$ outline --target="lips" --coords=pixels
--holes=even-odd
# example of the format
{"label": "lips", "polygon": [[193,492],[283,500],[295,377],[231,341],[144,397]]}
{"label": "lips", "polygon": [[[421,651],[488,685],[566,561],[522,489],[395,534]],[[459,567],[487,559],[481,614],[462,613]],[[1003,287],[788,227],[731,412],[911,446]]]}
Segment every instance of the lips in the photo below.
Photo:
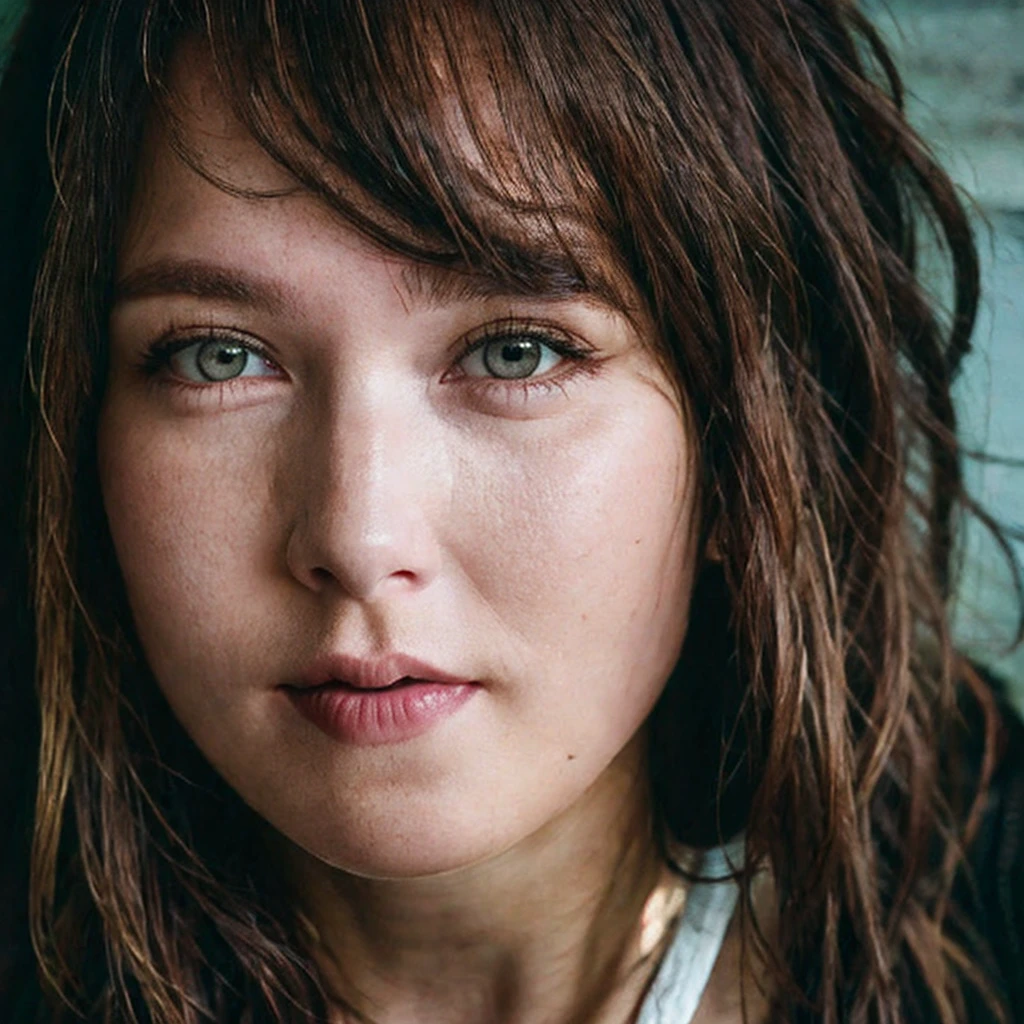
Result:
{"label": "lips", "polygon": [[471,680],[446,672],[420,659],[400,653],[389,653],[379,657],[367,659],[341,654],[331,654],[318,659],[305,671],[293,685],[297,690],[328,685],[341,685],[357,690],[386,690],[398,685],[413,682],[430,682],[447,685],[469,684]]}
{"label": "lips", "polygon": [[406,686],[432,682],[427,680],[406,676],[386,685],[377,687],[356,685],[343,680],[331,680],[318,686],[303,688],[308,691],[331,688],[339,688],[361,693],[377,693],[402,688]]}
{"label": "lips", "polygon": [[395,653],[372,659],[361,659],[344,655],[331,655],[318,660],[295,682],[282,687],[297,711],[329,737],[347,745],[364,746],[403,742],[427,732],[442,720],[460,709],[480,689],[473,681],[450,674],[411,656]]}

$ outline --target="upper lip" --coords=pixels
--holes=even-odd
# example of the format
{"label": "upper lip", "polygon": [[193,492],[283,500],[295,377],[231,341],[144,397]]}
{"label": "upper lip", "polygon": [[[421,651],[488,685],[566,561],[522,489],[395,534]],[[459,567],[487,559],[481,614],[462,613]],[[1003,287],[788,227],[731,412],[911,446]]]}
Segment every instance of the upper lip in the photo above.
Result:
{"label": "upper lip", "polygon": [[464,684],[472,681],[441,670],[423,660],[395,651],[371,658],[364,658],[343,654],[329,654],[317,659],[291,684],[292,688],[305,689],[332,683],[343,683],[359,689],[378,689],[385,688],[404,679],[414,679],[445,684]]}

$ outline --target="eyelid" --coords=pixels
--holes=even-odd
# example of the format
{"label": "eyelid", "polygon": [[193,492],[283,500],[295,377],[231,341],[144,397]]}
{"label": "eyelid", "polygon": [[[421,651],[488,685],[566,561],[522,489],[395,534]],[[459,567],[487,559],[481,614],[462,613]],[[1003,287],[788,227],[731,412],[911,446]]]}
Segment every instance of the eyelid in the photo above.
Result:
{"label": "eyelid", "polygon": [[[284,373],[270,346],[246,332],[236,328],[206,325],[196,325],[191,327],[172,326],[161,334],[145,351],[140,362],[140,368],[147,376],[156,377],[163,373],[170,373],[170,359],[193,346],[216,340],[235,342],[258,358],[262,359]],[[174,375],[176,382],[202,388],[246,378],[229,378],[224,381],[209,381],[201,383]]]}
{"label": "eyelid", "polygon": [[[490,322],[472,330],[457,342],[457,352],[453,361],[455,369],[471,354],[490,342],[514,335],[527,336],[550,348],[567,359],[580,361],[589,358],[597,351],[595,347],[574,333],[548,321],[511,316],[500,320]],[[540,379],[548,374],[537,378],[504,379],[497,377],[479,379],[506,382],[514,380],[519,383],[532,379]],[[442,377],[442,382],[451,379],[452,371],[447,371]]]}

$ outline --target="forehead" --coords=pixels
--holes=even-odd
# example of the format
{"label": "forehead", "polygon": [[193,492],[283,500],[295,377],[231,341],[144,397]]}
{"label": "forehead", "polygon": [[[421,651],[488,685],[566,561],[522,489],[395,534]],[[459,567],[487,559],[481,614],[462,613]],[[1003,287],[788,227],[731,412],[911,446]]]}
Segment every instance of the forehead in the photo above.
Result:
{"label": "forehead", "polygon": [[633,317],[642,305],[608,237],[596,229],[583,177],[569,158],[548,161],[542,168],[526,166],[506,119],[499,115],[496,91],[483,85],[473,91],[472,108],[467,107],[466,84],[489,80],[482,70],[464,69],[457,84],[439,60],[433,62],[437,104],[432,110],[404,112],[422,124],[434,124],[439,149],[447,149],[445,166],[423,170],[457,177],[464,209],[452,210],[436,197],[426,197],[420,210],[392,206],[351,170],[332,161],[329,147],[317,145],[316,132],[328,135],[334,130],[308,96],[302,96],[304,123],[297,123],[295,110],[280,106],[256,125],[262,136],[258,141],[247,110],[239,108],[239,96],[247,92],[203,40],[194,36],[181,40],[168,67],[165,99],[148,118],[137,176],[134,203],[122,252],[129,249],[157,194],[165,214],[195,199],[181,183],[186,166],[194,173],[192,189],[214,184],[226,198],[241,197],[252,200],[308,193],[324,207],[324,213],[366,229],[367,240],[401,255],[417,255],[401,274],[413,296],[484,289],[557,295],[592,294]]}

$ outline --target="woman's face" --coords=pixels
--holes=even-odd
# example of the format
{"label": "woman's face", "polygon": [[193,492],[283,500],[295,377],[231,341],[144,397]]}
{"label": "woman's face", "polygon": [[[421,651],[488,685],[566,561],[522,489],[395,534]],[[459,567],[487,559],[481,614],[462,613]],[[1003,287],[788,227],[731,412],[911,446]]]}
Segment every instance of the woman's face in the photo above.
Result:
{"label": "woman's face", "polygon": [[[375,247],[301,190],[261,200],[230,195],[188,168],[156,128],[149,137],[118,268],[119,286],[110,322],[111,364],[99,435],[102,494],[137,629],[153,673],[177,717],[210,762],[247,803],[289,839],[330,864],[377,878],[431,874],[490,858],[597,799],[623,765],[643,771],[642,727],[675,661],[684,636],[694,561],[695,455],[676,399],[645,338],[619,313],[596,298],[506,295],[488,281],[440,276]],[[211,78],[183,59],[177,73],[189,140],[210,167],[244,186],[273,190],[293,185],[232,120]]]}

